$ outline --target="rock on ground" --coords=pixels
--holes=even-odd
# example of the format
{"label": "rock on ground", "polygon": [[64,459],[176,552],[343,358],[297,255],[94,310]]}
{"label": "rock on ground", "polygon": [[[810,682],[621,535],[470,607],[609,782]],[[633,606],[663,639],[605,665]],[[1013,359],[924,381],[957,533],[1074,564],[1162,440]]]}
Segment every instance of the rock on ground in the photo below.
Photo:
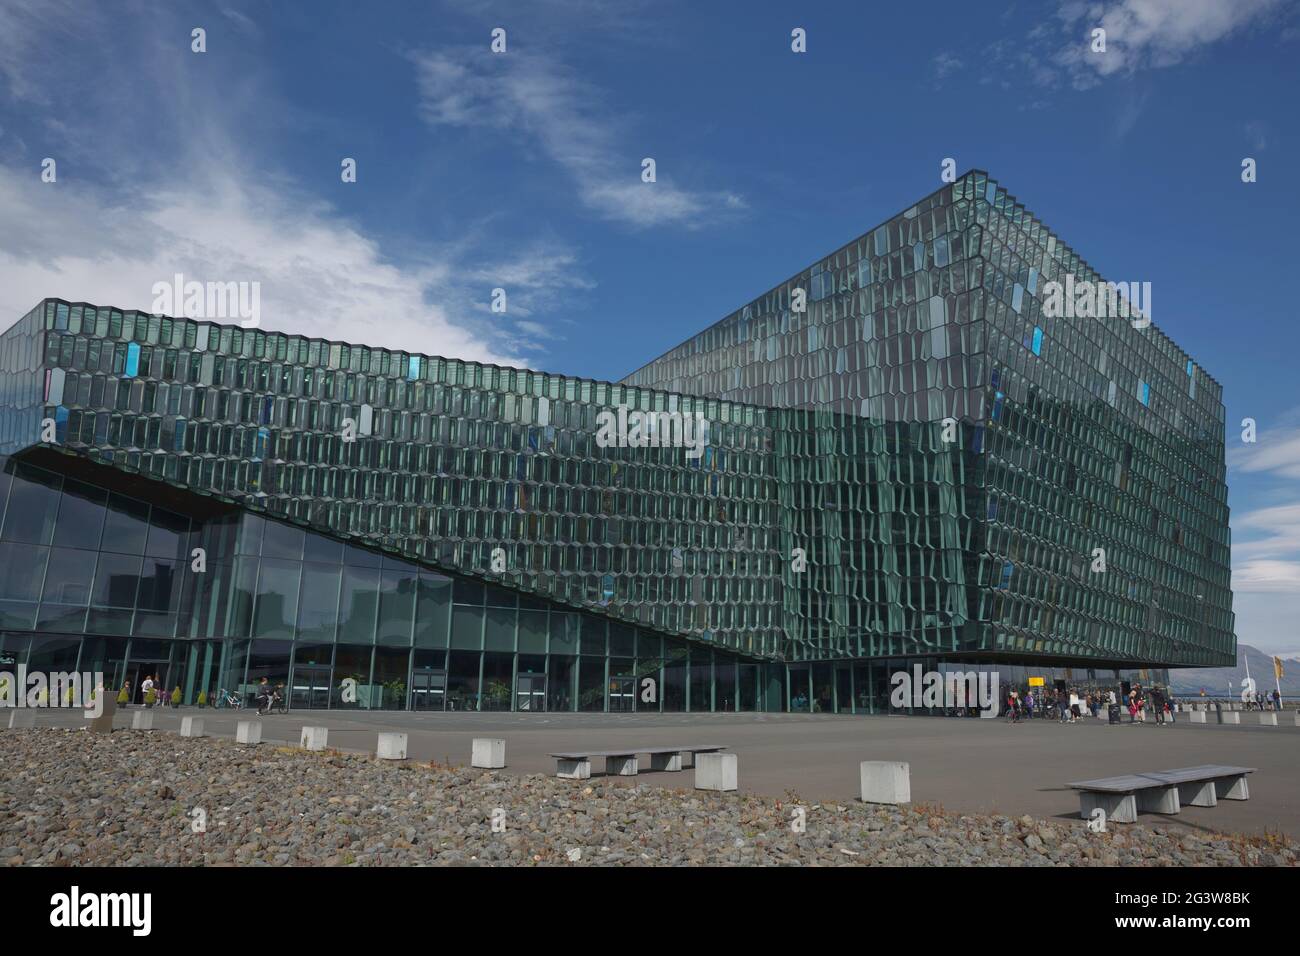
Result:
{"label": "rock on ground", "polygon": [[[374,757],[263,746],[250,749],[220,738],[181,738],[170,734],[118,732],[108,736],[43,728],[0,732],[0,865],[302,865],[345,866],[409,865],[987,865],[1088,866],[1296,865],[1298,846],[1279,835],[1241,836],[1148,825],[1116,826],[1098,835],[1079,823],[945,812],[941,807],[808,803],[789,793],[785,799],[665,788],[618,778],[579,781],[410,763],[378,762]],[[805,830],[792,828],[797,806],[804,809]]]}

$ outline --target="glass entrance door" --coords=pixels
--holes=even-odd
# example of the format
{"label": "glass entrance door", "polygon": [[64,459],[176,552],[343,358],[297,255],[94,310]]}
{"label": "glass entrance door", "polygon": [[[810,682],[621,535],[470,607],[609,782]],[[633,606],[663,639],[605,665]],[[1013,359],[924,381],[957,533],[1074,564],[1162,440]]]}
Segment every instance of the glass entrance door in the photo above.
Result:
{"label": "glass entrance door", "polygon": [[517,675],[516,704],[516,711],[544,711],[546,707],[546,678],[544,674],[530,674],[526,673]]}
{"label": "glass entrance door", "polygon": [[412,685],[410,706],[412,710],[443,710],[445,705],[447,675],[445,670],[417,670],[412,673]]}
{"label": "glass entrance door", "polygon": [[324,709],[328,707],[330,692],[330,671],[329,667],[307,666],[296,666],[294,670],[289,706],[295,709]]}
{"label": "glass entrance door", "polygon": [[632,677],[611,677],[609,683],[609,699],[608,703],[610,712],[633,712],[636,693],[636,679]]}

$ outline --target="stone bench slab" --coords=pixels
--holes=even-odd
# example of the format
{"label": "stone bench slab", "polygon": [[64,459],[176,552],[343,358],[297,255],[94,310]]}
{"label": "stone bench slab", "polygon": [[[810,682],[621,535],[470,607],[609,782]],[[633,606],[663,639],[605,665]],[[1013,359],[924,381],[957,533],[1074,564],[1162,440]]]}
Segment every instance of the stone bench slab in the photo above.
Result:
{"label": "stone bench slab", "polygon": [[633,756],[640,754],[668,754],[689,752],[694,753],[714,752],[726,749],[726,745],[680,745],[667,747],[631,747],[619,749],[560,752],[554,752],[549,755],[558,759],[577,760],[585,758]]}
{"label": "stone bench slab", "polygon": [[662,747],[651,747],[641,746],[610,750],[555,752],[549,755],[557,760],[557,777],[571,779],[588,779],[591,775],[591,762],[593,758],[604,758],[606,763],[606,774],[632,776],[639,772],[638,754],[649,754],[652,770],[677,772],[683,769],[683,754],[713,754],[725,750],[726,745],[682,745]]}
{"label": "stone bench slab", "polygon": [[1137,812],[1142,811],[1171,815],[1179,813],[1184,805],[1209,807],[1216,806],[1219,799],[1248,800],[1247,774],[1254,772],[1254,768],[1218,765],[1199,766],[1071,783],[1066,785],[1080,791],[1080,815],[1087,820],[1094,809],[1100,807],[1111,821],[1121,823],[1135,823]]}

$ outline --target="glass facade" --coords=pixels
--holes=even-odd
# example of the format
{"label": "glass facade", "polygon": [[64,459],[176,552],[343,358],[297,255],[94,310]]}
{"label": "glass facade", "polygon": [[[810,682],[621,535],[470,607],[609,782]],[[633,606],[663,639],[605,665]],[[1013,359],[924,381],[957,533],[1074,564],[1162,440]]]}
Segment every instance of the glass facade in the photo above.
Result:
{"label": "glass facade", "polygon": [[[185,704],[226,691],[250,696],[262,676],[291,689],[290,705],[378,709],[659,711],[664,646],[685,651],[687,642],[549,603],[504,587],[431,570],[394,555],[339,541],[281,521],[229,507],[185,509],[183,497],[166,508],[26,461],[0,458],[0,652],[35,671],[101,670],[112,687],[155,674],[169,690],[180,686]],[[714,674],[734,685],[739,657],[705,646],[691,655],[696,686],[707,687]],[[346,677],[357,681],[357,700],[345,703],[336,689]],[[653,700],[642,699],[643,677],[654,680]],[[697,690],[696,708],[710,709],[708,692]],[[206,552],[203,571],[194,571],[194,549]],[[150,491],[150,483],[135,483],[135,491]]]}
{"label": "glass facade", "polygon": [[[873,712],[887,696],[887,670],[917,660],[1053,670],[1222,665],[1234,660],[1221,387],[1152,324],[1052,317],[1042,308],[1048,282],[1101,278],[983,172],[969,173],[616,384],[49,299],[0,336],[0,652],[42,669],[99,663],[115,682],[154,672],[191,702],[200,692],[245,691],[262,676],[290,687],[292,706],[499,710],[775,710]],[[602,415],[652,412],[654,435],[697,415],[709,424],[703,449],[600,441]],[[356,681],[355,702],[340,693],[344,678]]]}
{"label": "glass facade", "polygon": [[1124,317],[1072,318],[1048,315],[1043,305],[1050,281],[1104,288],[1103,279],[987,174],[976,170],[945,187],[627,377],[628,384],[774,407],[806,418],[805,427],[777,427],[784,541],[807,552],[807,572],[784,577],[790,657],[929,655],[1124,666],[1128,662],[1220,666],[1235,660],[1221,386],[1153,324]]}

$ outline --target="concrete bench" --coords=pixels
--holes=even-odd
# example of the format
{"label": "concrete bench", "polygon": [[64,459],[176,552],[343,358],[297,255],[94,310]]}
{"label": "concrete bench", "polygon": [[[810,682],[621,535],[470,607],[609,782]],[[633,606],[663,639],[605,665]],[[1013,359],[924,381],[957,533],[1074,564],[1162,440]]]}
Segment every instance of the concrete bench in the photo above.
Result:
{"label": "concrete bench", "polygon": [[725,749],[725,745],[692,745],[664,747],[632,747],[614,750],[559,752],[549,754],[557,760],[557,777],[573,779],[586,779],[591,777],[591,758],[605,757],[607,775],[636,775],[638,771],[637,754],[647,754],[651,757],[651,770],[675,772],[682,770],[682,754],[690,754],[715,753]]}
{"label": "concrete bench", "polygon": [[1255,769],[1217,765],[1204,765],[1165,771],[1136,774],[1071,783],[1066,786],[1080,791],[1080,816],[1088,820],[1095,808],[1102,808],[1109,822],[1134,823],[1139,811],[1171,815],[1179,813],[1183,805],[1202,806],[1216,806],[1218,799],[1248,800],[1247,775]]}

